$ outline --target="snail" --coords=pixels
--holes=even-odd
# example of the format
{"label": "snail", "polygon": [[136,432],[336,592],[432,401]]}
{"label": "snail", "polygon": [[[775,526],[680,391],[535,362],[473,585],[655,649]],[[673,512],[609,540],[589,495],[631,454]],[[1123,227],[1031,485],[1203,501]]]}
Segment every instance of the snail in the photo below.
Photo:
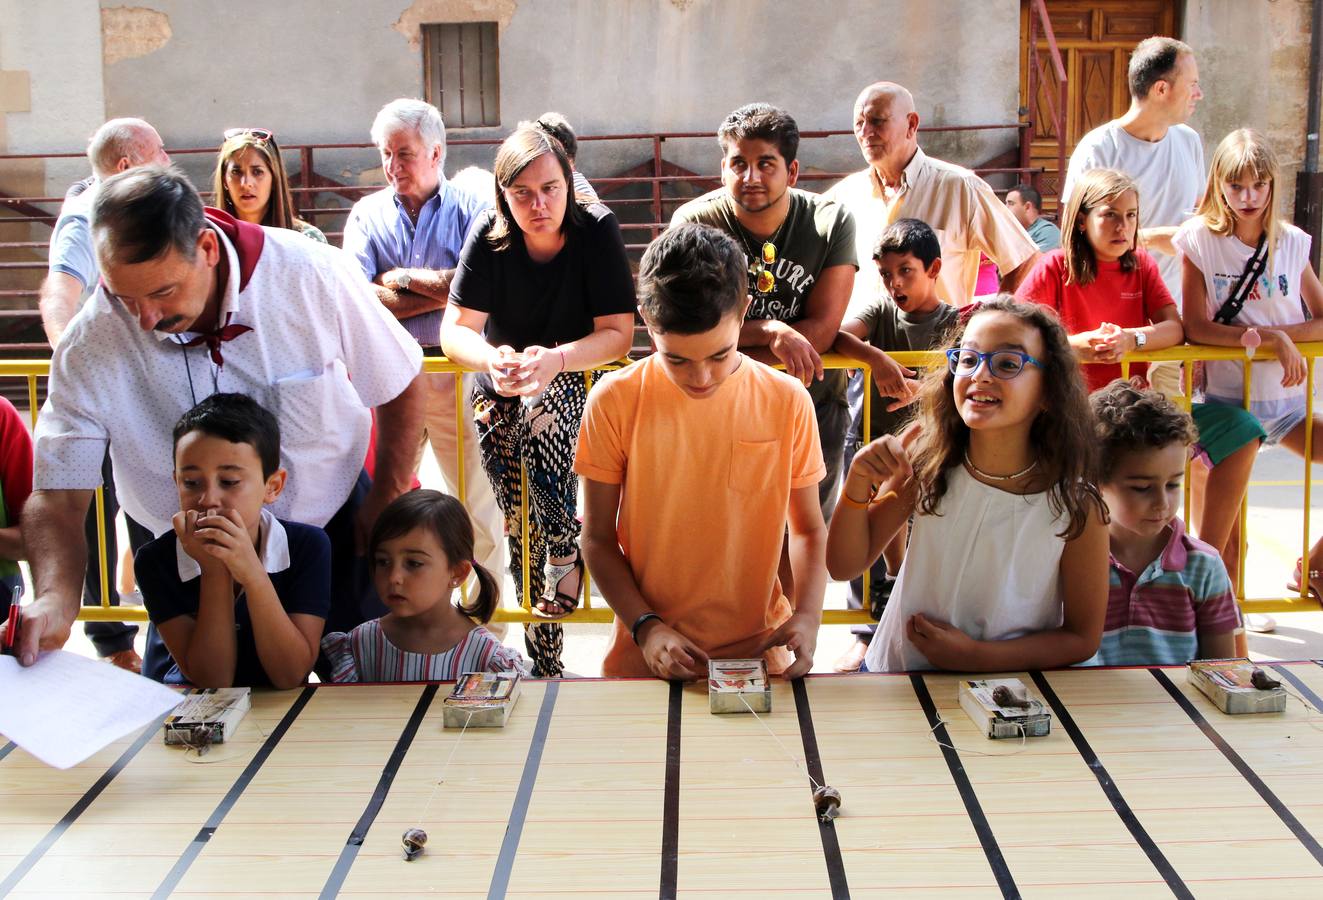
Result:
{"label": "snail", "polygon": [[993,702],[1002,707],[1028,709],[1031,704],[1027,697],[1018,696],[1016,692],[1006,685],[998,685],[992,692]]}
{"label": "snail", "polygon": [[813,795],[814,806],[821,822],[828,823],[839,814],[839,809],[842,803],[841,793],[833,787],[824,784],[814,790]]}
{"label": "snail", "polygon": [[427,834],[422,828],[412,827],[404,832],[402,839],[403,856],[406,861],[411,861],[423,853],[427,840]]}
{"label": "snail", "polygon": [[1277,688],[1281,685],[1280,681],[1274,678],[1261,668],[1255,667],[1251,673],[1251,683],[1256,689],[1263,690],[1272,690]]}

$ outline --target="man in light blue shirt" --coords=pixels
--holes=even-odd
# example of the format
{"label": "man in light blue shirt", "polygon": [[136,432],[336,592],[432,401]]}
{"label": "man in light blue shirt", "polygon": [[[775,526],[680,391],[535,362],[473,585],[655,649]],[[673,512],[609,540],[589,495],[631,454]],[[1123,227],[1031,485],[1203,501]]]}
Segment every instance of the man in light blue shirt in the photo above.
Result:
{"label": "man in light blue shirt", "polygon": [[[451,280],[471,225],[490,203],[447,182],[442,171],[445,153],[445,129],[439,112],[433,105],[414,99],[398,99],[384,106],[372,124],[371,137],[379,151],[388,187],[360,199],[350,212],[343,234],[343,249],[355,257],[382,303],[431,356],[439,356],[439,330]],[[504,571],[503,520],[482,464],[469,399],[472,375],[464,376],[462,408],[456,408],[454,375],[427,374],[424,442],[429,443],[451,493],[459,496],[458,433],[462,429],[465,503],[475,525],[475,560],[492,572]],[[423,450],[421,443],[415,457],[415,471]]]}

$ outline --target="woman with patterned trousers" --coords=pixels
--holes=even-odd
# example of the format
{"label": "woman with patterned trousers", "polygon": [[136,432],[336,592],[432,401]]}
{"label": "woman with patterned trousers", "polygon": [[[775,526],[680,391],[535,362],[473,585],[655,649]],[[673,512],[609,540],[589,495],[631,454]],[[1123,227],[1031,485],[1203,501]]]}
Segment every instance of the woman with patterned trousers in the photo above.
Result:
{"label": "woman with patterned trousers", "polygon": [[[623,357],[631,345],[636,304],[628,260],[617,220],[604,205],[572,195],[572,170],[562,145],[535,127],[519,127],[500,147],[495,158],[496,206],[476,221],[463,248],[440,333],[446,357],[478,372],[472,403],[484,465],[505,518],[512,574],[522,597],[527,590],[534,615],[546,619],[563,618],[577,607],[583,583],[583,563],[578,549],[577,482],[572,466],[586,395],[585,371]],[[562,628],[557,624],[530,625],[526,637],[537,677],[561,675]],[[523,548],[520,509],[527,500],[529,512],[529,547]],[[529,554],[529,585],[522,584],[524,550]],[[521,493],[521,463],[527,474],[528,498]]]}

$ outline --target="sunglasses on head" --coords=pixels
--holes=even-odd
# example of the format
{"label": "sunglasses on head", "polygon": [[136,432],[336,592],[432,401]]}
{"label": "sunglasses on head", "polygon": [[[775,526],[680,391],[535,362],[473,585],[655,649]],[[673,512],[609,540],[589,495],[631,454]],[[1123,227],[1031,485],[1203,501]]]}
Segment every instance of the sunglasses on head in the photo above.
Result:
{"label": "sunglasses on head", "polygon": [[223,132],[223,139],[228,140],[242,136],[251,136],[258,140],[264,142],[270,142],[274,141],[274,134],[271,130],[259,128],[231,128]]}
{"label": "sunglasses on head", "polygon": [[760,294],[768,294],[774,290],[776,282],[772,269],[777,259],[775,246],[770,241],[763,243],[759,258],[751,263],[749,267],[749,273],[753,281],[755,291]]}

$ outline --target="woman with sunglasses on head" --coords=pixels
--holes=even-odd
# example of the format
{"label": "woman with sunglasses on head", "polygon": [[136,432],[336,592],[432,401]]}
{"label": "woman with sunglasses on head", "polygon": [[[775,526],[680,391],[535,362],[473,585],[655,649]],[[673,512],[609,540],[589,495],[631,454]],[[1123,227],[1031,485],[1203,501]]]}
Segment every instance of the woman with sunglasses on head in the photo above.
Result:
{"label": "woman with sunglasses on head", "polygon": [[214,176],[214,204],[239,219],[254,224],[292,229],[322,243],[327,243],[325,236],[317,227],[295,215],[296,211],[279,148],[272,131],[256,128],[236,128],[225,131]]}
{"label": "woman with sunglasses on head", "polygon": [[[606,207],[572,194],[572,168],[562,145],[544,131],[526,124],[504,141],[495,157],[496,206],[476,221],[466,240],[451,288],[440,336],[446,357],[479,373],[473,395],[473,406],[484,466],[505,517],[516,587],[538,617],[558,620],[578,606],[585,571],[578,548],[577,481],[572,465],[587,393],[584,372],[623,357],[631,345],[636,304],[629,264],[617,220]],[[528,630],[528,644],[536,676],[560,675],[561,627],[537,624]],[[522,547],[520,510],[527,501],[529,546]],[[528,551],[530,584],[523,586],[523,552]],[[528,497],[521,492],[521,464],[527,475]]]}

